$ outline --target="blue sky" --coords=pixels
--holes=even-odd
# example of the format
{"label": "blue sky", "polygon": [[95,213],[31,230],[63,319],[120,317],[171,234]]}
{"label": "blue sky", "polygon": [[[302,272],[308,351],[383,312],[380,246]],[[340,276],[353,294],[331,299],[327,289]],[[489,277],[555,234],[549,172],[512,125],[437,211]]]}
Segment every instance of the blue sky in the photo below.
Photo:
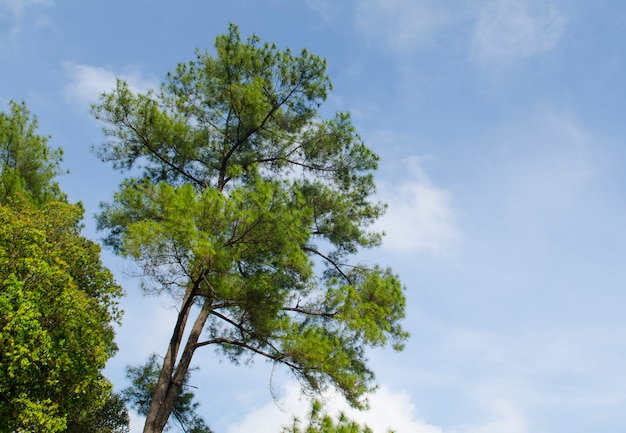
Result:
{"label": "blue sky", "polygon": [[[322,112],[351,111],[357,130],[382,159],[377,179],[380,198],[389,203],[389,211],[377,226],[388,233],[382,249],[364,252],[358,259],[392,265],[407,286],[408,306],[406,325],[412,336],[404,352],[374,351],[369,355],[380,385],[370,412],[353,415],[382,431],[390,426],[400,433],[574,433],[626,431],[626,324],[624,283],[626,279],[626,144],[626,3],[606,0],[360,0],[166,1],[0,0],[0,106],[11,99],[24,100],[39,119],[41,132],[52,135],[51,145],[65,148],[65,166],[72,172],[60,181],[72,200],[84,202],[87,212],[85,234],[97,240],[93,219],[100,201],[109,199],[121,177],[92,154],[90,147],[103,141],[100,125],[89,115],[89,105],[120,76],[140,91],[153,87],[179,62],[190,60],[196,47],[211,49],[216,35],[226,32],[229,21],[239,25],[243,35],[257,33],[261,38],[298,51],[304,47],[327,59],[334,89]],[[305,407],[291,378],[260,360],[250,366],[232,366],[209,350],[196,353],[199,370],[193,377],[203,416],[217,433],[273,432]],[[118,389],[125,387],[124,365],[142,363],[151,352],[164,352],[175,309],[169,300],[141,297],[135,281],[126,275],[130,265],[106,253],[103,257],[129,293],[123,304],[127,314],[118,333],[119,353],[106,370]],[[331,406],[342,407],[340,399],[328,395]],[[140,419],[133,417],[133,431],[140,431]]]}

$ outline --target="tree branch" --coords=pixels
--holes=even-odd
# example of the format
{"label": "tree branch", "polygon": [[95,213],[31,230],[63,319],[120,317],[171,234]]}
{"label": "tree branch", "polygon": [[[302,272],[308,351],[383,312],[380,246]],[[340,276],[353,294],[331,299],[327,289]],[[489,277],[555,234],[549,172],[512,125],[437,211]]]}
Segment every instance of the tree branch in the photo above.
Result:
{"label": "tree branch", "polygon": [[302,248],[306,251],[307,251],[311,252],[319,256],[324,259],[332,265],[345,279],[348,283],[352,285],[353,283],[351,279],[345,274],[341,268],[339,263],[336,262],[318,250],[312,247],[303,244]]}
{"label": "tree branch", "polygon": [[[176,166],[158,153],[150,144],[150,140],[136,128],[128,118],[128,113],[126,113],[125,119],[121,123],[134,132],[141,141],[144,146],[158,159],[173,170],[177,172],[191,180],[202,187],[207,187],[206,183],[201,181],[193,176],[181,167]],[[152,124],[152,119],[150,118],[148,123]]]}
{"label": "tree branch", "polygon": [[[222,183],[221,188],[225,185],[224,179],[226,167],[228,161],[239,147],[254,134],[264,127],[267,122],[280,107],[285,104],[296,91],[300,84],[299,81],[284,97],[283,99],[272,106],[272,107],[258,125],[245,133],[243,137],[239,137],[239,131],[237,131],[237,140],[224,156],[222,162],[220,169],[220,175]],[[240,121],[237,128],[239,128],[241,122],[241,118]]]}
{"label": "tree branch", "polygon": [[285,311],[289,311],[296,312],[311,316],[316,316],[321,317],[330,318],[334,317],[337,313],[335,312],[329,313],[331,312],[312,311],[297,307],[283,307],[282,310]]}
{"label": "tree branch", "polygon": [[252,346],[244,342],[221,337],[197,343],[196,342],[195,349],[196,348],[213,344],[220,344],[237,346],[251,351],[262,356],[285,365],[298,372],[302,372],[302,368],[295,364],[288,361],[288,357],[283,354],[272,354]]}

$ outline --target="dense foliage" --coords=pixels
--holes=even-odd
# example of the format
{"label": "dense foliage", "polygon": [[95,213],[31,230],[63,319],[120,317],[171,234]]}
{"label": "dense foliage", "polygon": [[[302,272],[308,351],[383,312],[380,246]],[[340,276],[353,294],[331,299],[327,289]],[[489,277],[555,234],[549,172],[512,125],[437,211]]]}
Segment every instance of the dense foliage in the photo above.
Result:
{"label": "dense foliage", "polygon": [[83,408],[80,414],[76,414],[68,419],[67,427],[64,433],[129,433],[129,424],[130,422],[128,410],[123,399],[119,394],[111,393],[105,400],[103,405],[99,403],[91,407]]}
{"label": "dense foliage", "polygon": [[235,362],[257,355],[291,369],[307,388],[316,391],[333,384],[355,406],[362,407],[364,394],[370,390],[374,376],[366,364],[365,347],[392,344],[398,351],[407,335],[398,323],[404,316],[405,299],[402,285],[392,271],[367,262],[351,263],[351,258],[362,249],[380,245],[381,234],[370,232],[367,227],[383,213],[385,206],[371,200],[375,189],[372,173],[379,158],[365,146],[345,112],[324,120],[317,110],[331,88],[324,60],[304,50],[298,55],[261,42],[255,35],[244,41],[234,25],[228,34],[217,37],[215,56],[199,50],[194,61],[177,65],[160,90],[137,95],[122,81],[94,107],[94,114],[105,123],[105,132],[110,140],[98,149],[100,157],[130,175],[99,216],[100,228],[107,231],[106,243],[122,255],[137,260],[147,291],[170,294],[179,301],[179,314],[147,415],[145,432],[160,432],[164,428],[189,367],[194,351],[203,346],[213,346]]}
{"label": "dense foliage", "polygon": [[15,197],[6,204],[0,205],[0,348],[0,431],[8,431],[21,425],[41,431],[58,431],[63,429],[68,414],[79,412],[83,406],[93,398],[102,398],[102,392],[91,393],[105,386],[100,371],[116,350],[112,323],[120,319],[114,299],[120,295],[120,289],[114,283],[110,273],[99,262],[99,246],[79,235],[82,208],[63,202],[49,202],[40,209],[19,197]]}
{"label": "dense foliage", "polygon": [[60,151],[51,151],[46,146],[46,138],[35,134],[36,119],[32,118],[24,104],[10,103],[11,114],[0,114],[0,431],[60,432],[65,429],[68,421],[83,417],[86,411],[102,408],[110,394],[110,383],[100,374],[106,362],[116,351],[113,324],[119,323],[120,315],[116,300],[121,294],[110,273],[100,262],[98,245],[80,235],[83,207],[67,202],[54,180],[60,160]]}

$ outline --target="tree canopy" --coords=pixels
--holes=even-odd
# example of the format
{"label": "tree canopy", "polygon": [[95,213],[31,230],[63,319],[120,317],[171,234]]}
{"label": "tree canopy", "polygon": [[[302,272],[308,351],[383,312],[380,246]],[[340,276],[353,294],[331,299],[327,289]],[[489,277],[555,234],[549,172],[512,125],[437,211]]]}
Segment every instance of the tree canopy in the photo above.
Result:
{"label": "tree canopy", "polygon": [[103,397],[102,387],[109,393],[109,385],[100,373],[106,362],[116,351],[112,323],[119,321],[120,315],[115,300],[121,294],[110,273],[101,264],[99,258],[99,246],[79,235],[82,210],[79,206],[61,202],[49,202],[40,209],[18,196],[0,205],[0,348],[0,431],[11,431],[19,426],[40,431],[63,431],[68,415],[79,413],[86,404]]}
{"label": "tree canopy", "polygon": [[352,261],[359,251],[380,245],[381,235],[368,228],[384,211],[386,206],[373,200],[375,189],[373,174],[379,160],[356,132],[346,112],[325,119],[318,110],[332,88],[324,60],[304,50],[298,55],[261,41],[256,35],[243,41],[236,26],[230,25],[229,32],[216,38],[214,53],[197,49],[195,60],[177,65],[159,90],[137,95],[120,79],[115,90],[104,95],[93,110],[109,140],[97,149],[100,157],[128,175],[111,202],[103,206],[98,226],[106,232],[105,242],[119,254],[137,260],[145,290],[172,295],[179,303],[179,313],[147,416],[144,432],[160,432],[165,426],[196,349],[210,345],[235,362],[258,356],[289,368],[309,390],[318,391],[329,385],[337,387],[353,406],[363,407],[363,396],[373,387],[374,374],[366,364],[365,347],[391,344],[399,351],[407,335],[400,325],[405,309],[404,287],[391,269]]}
{"label": "tree canopy", "polygon": [[66,429],[68,421],[82,417],[86,410],[98,409],[104,405],[111,391],[111,384],[100,374],[106,362],[116,351],[113,324],[119,323],[121,313],[116,303],[122,292],[100,260],[100,246],[80,235],[83,206],[68,203],[53,179],[58,172],[61,151],[52,151],[46,147],[46,138],[35,134],[36,120],[30,117],[25,105],[11,102],[11,114],[0,113],[0,393],[0,431],[60,432]]}

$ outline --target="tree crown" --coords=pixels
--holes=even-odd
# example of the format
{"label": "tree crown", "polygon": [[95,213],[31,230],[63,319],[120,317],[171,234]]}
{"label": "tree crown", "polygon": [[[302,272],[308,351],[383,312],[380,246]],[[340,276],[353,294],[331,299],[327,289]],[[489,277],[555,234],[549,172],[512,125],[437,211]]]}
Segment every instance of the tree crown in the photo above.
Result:
{"label": "tree crown", "polygon": [[[168,76],[160,90],[137,95],[122,81],[93,108],[95,116],[104,122],[108,142],[96,149],[101,158],[130,175],[98,217],[99,227],[107,232],[105,242],[120,254],[137,259],[146,289],[169,292],[183,303],[170,348],[172,360],[177,357],[178,339],[192,304],[203,305],[196,323],[204,329],[204,339],[189,341],[181,358],[186,363],[196,348],[213,344],[234,361],[256,354],[289,367],[312,389],[318,390],[330,382],[339,388],[353,405],[360,405],[360,397],[370,389],[373,373],[366,367],[364,345],[381,346],[389,342],[399,351],[407,335],[398,322],[404,317],[404,290],[395,273],[379,266],[350,265],[349,259],[361,249],[378,245],[382,236],[367,229],[384,212],[385,206],[372,200],[375,186],[372,174],[379,157],[366,147],[346,112],[325,120],[317,110],[331,88],[324,60],[304,50],[298,56],[252,36],[243,42],[236,26],[230,26],[228,34],[216,38],[215,55],[198,49],[195,60],[181,64]],[[170,372],[182,380],[184,373]]]}

